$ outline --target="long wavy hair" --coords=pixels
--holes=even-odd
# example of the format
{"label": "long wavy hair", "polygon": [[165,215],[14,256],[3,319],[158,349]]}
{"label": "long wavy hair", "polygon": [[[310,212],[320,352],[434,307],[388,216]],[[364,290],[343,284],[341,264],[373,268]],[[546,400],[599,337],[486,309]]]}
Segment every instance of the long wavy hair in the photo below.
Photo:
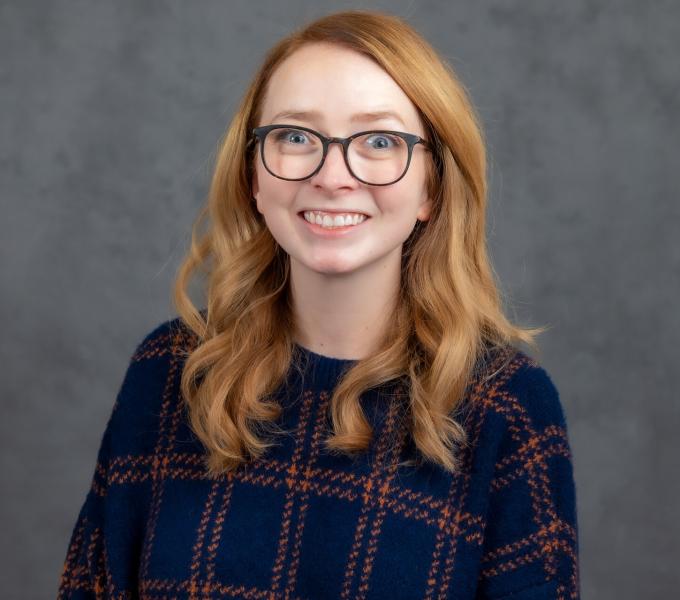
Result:
{"label": "long wavy hair", "polygon": [[[304,44],[323,42],[337,44],[374,59],[396,82],[417,108],[434,151],[428,163],[427,188],[434,205],[428,222],[418,221],[403,247],[402,278],[397,306],[376,352],[349,367],[335,387],[330,404],[333,431],[324,442],[328,452],[353,454],[368,449],[373,433],[358,399],[364,391],[399,378],[407,384],[410,434],[423,460],[432,461],[451,473],[459,469],[458,445],[467,445],[466,431],[454,416],[472,380],[496,348],[507,348],[521,341],[536,349],[535,336],[546,328],[520,328],[507,320],[487,253],[485,223],[487,185],[485,148],[479,120],[464,88],[453,71],[412,27],[398,17],[371,11],[347,11],[324,16],[291,33],[270,49],[246,92],[220,144],[207,201],[193,225],[190,248],[177,273],[173,298],[181,323],[189,329],[196,342],[186,350],[180,385],[192,428],[206,448],[206,474],[213,479],[237,468],[241,463],[262,457],[273,443],[268,434],[278,431],[275,423],[283,408],[271,397],[287,376],[295,357],[294,322],[289,281],[289,255],[277,244],[252,200],[251,181],[256,157],[250,131],[258,124],[267,83],[279,64]],[[205,310],[199,310],[189,298],[188,287],[197,270],[204,274]]]}

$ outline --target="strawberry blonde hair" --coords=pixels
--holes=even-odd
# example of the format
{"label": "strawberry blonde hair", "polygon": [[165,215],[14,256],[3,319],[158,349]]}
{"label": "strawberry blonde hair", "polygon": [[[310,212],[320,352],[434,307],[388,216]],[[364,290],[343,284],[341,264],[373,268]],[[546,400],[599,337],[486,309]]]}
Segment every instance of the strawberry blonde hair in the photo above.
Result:
{"label": "strawberry blonde hair", "polygon": [[[433,206],[429,221],[419,221],[403,247],[401,283],[397,307],[376,352],[353,365],[341,377],[329,403],[334,432],[324,441],[328,451],[351,454],[367,450],[373,433],[358,400],[363,391],[401,377],[408,391],[410,433],[421,456],[454,473],[459,467],[456,444],[467,444],[466,430],[453,416],[480,364],[485,365],[492,350],[509,347],[521,341],[536,349],[535,336],[546,328],[522,329],[506,319],[487,253],[485,219],[487,189],[485,148],[478,119],[464,88],[453,71],[412,27],[398,17],[370,11],[347,11],[324,16],[291,33],[269,50],[246,92],[220,144],[207,201],[193,224],[191,246],[176,275],[173,299],[182,323],[191,331],[196,342],[187,349],[180,383],[193,430],[206,448],[206,472],[213,478],[237,468],[241,463],[262,457],[273,442],[261,431],[274,433],[282,407],[270,397],[285,380],[295,356],[294,327],[289,276],[289,256],[276,242],[253,203],[251,185],[255,156],[250,132],[258,124],[268,81],[281,62],[305,44],[323,42],[337,44],[371,58],[393,78],[415,105],[434,149],[428,162],[427,187]],[[199,311],[188,296],[188,285],[198,270],[205,274],[206,309]]]}

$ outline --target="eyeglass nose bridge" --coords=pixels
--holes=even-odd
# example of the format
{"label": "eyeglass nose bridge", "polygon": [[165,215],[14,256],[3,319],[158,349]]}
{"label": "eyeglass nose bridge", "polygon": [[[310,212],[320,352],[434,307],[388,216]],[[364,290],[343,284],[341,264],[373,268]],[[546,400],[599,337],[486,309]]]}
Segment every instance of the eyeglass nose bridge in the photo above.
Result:
{"label": "eyeglass nose bridge", "polygon": [[321,137],[323,146],[322,156],[319,164],[310,177],[315,175],[322,169],[325,164],[327,156],[330,150],[331,144],[336,143],[340,145],[344,163],[348,171],[352,177],[356,178],[349,163],[348,156],[348,148],[353,138],[329,137]]}

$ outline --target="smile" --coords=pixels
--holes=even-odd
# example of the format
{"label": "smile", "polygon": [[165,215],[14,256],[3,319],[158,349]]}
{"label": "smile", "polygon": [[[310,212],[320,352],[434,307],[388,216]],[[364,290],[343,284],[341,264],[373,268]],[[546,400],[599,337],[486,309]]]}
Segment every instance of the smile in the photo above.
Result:
{"label": "smile", "polygon": [[305,211],[302,215],[307,222],[317,225],[326,229],[344,228],[358,225],[368,218],[367,216],[359,213],[342,213],[338,214],[324,213],[320,211]]}

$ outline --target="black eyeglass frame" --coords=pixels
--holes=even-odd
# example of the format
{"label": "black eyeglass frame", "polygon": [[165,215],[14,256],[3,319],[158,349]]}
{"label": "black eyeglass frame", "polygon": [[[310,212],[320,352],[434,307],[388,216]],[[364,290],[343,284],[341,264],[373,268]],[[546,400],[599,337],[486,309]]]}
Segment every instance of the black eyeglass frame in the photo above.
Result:
{"label": "black eyeglass frame", "polygon": [[[330,144],[335,143],[341,144],[345,163],[349,171],[355,179],[367,185],[376,186],[382,186],[391,185],[397,182],[405,176],[410,165],[414,146],[421,143],[426,150],[432,152],[433,148],[429,142],[417,135],[399,131],[385,130],[368,130],[355,133],[346,138],[325,136],[313,129],[303,126],[287,124],[271,124],[258,127],[252,129],[252,136],[250,142],[260,142],[260,154],[262,162],[269,173],[278,178],[289,181],[300,181],[308,179],[320,171],[324,164]],[[404,171],[398,178],[391,182],[378,184],[365,181],[354,173],[349,163],[347,154],[349,145],[353,139],[370,133],[395,135],[401,138],[407,143],[408,157]],[[322,141],[323,149],[321,160],[317,168],[309,175],[299,178],[286,178],[273,173],[268,167],[264,158],[264,141],[268,132],[280,128],[301,130],[315,135]]]}

